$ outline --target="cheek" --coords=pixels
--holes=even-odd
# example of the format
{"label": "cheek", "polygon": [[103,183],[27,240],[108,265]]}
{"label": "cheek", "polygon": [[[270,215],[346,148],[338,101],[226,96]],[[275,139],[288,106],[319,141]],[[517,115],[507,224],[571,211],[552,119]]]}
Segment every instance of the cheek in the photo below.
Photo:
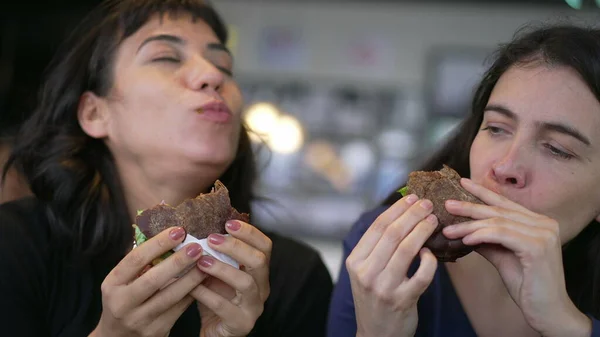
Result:
{"label": "cheek", "polygon": [[176,106],[182,98],[177,91],[175,86],[170,79],[150,71],[145,72],[137,71],[121,76],[120,81],[116,83],[114,91],[115,100],[119,101],[128,114],[137,118],[148,115],[156,111],[163,111],[166,106]]}
{"label": "cheek", "polygon": [[481,180],[487,171],[491,166],[491,157],[492,153],[489,147],[485,143],[485,141],[479,134],[474,140],[471,146],[469,156],[471,176],[470,178],[477,182],[481,182]]}
{"label": "cheek", "polygon": [[243,105],[243,97],[241,91],[237,85],[232,81],[228,85],[222,96],[225,102],[234,115],[240,116],[242,111]]}

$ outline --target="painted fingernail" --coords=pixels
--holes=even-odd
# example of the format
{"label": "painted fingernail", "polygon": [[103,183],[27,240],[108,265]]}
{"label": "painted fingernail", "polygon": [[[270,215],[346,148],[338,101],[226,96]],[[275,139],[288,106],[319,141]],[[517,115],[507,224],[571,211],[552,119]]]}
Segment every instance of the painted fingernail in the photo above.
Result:
{"label": "painted fingernail", "polygon": [[429,200],[422,200],[420,204],[421,207],[427,210],[431,209],[433,205],[431,201]]}
{"label": "painted fingernail", "polygon": [[186,253],[188,257],[194,258],[201,254],[202,250],[202,248],[199,244],[195,243],[191,243],[186,249]]}
{"label": "painted fingernail", "polygon": [[212,243],[216,245],[220,245],[221,244],[225,241],[225,237],[223,235],[217,234],[210,234],[208,238],[210,243]]}
{"label": "painted fingernail", "polygon": [[241,223],[237,221],[230,221],[226,223],[226,227],[230,230],[232,231],[236,231],[240,229],[241,227]]}
{"label": "painted fingernail", "polygon": [[198,262],[199,265],[203,267],[207,268],[211,267],[214,263],[215,262],[214,258],[213,258],[209,256],[203,256]]}
{"label": "painted fingernail", "polygon": [[406,202],[409,204],[414,204],[418,199],[418,197],[416,195],[412,194],[410,195],[406,198]]}
{"label": "painted fingernail", "polygon": [[170,231],[169,235],[172,240],[179,240],[185,236],[186,234],[185,230],[181,227],[176,227]]}

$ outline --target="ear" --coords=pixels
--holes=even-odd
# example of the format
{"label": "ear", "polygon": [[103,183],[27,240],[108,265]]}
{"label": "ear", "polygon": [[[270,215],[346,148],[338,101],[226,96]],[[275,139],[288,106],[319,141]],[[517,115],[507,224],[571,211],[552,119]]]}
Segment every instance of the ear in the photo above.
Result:
{"label": "ear", "polygon": [[81,97],[79,102],[77,114],[79,123],[84,132],[91,137],[99,139],[108,136],[108,127],[109,117],[108,110],[103,99],[90,92],[85,92]]}

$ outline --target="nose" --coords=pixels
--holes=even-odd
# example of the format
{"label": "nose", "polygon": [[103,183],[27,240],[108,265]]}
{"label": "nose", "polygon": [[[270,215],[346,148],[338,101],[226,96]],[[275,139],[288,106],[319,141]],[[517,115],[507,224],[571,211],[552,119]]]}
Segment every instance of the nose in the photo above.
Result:
{"label": "nose", "polygon": [[192,63],[186,70],[185,79],[187,86],[193,90],[220,92],[224,81],[224,74],[211,63],[202,57],[198,57],[190,63]]}
{"label": "nose", "polygon": [[500,185],[506,185],[517,188],[524,188],[527,184],[527,173],[521,158],[520,149],[518,148],[513,148],[502,158],[493,164],[491,171],[492,178]]}

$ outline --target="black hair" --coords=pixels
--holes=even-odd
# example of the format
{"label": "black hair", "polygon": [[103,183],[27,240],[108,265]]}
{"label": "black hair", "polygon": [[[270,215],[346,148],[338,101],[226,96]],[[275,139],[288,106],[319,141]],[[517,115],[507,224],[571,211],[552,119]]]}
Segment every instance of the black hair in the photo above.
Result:
{"label": "black hair", "polygon": [[[112,71],[115,52],[122,41],[133,34],[154,17],[188,15],[194,20],[202,20],[210,26],[221,43],[227,44],[227,30],[222,20],[212,7],[201,0],[108,0],[100,5],[88,15],[60,47],[48,67],[39,93],[36,108],[17,136],[13,151],[4,169],[4,176],[9,166],[14,164],[24,175],[36,197],[44,203],[52,228],[51,233],[61,239],[68,239],[72,244],[73,253],[87,261],[95,259],[117,262],[131,247],[133,234],[131,224],[133,220],[129,214],[118,172],[110,151],[103,141],[89,136],[80,128],[77,115],[78,103],[82,94],[89,91],[101,97],[107,95],[112,85]],[[249,212],[252,198],[252,187],[256,174],[256,167],[247,130],[242,127],[236,157],[220,179],[230,191],[232,205],[242,212]]]}

